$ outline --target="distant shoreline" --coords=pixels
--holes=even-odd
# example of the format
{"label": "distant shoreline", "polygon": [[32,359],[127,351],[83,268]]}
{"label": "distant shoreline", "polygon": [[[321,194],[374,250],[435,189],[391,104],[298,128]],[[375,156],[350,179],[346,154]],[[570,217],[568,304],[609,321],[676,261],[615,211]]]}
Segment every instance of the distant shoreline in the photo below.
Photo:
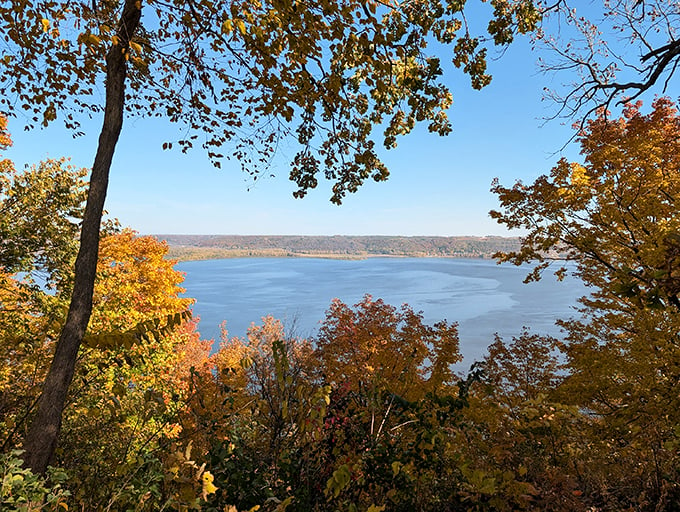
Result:
{"label": "distant shoreline", "polygon": [[160,239],[165,240],[169,246],[168,258],[184,261],[192,261],[235,258],[317,258],[355,260],[379,257],[401,258],[406,257],[490,259],[495,253],[513,251],[519,249],[519,237],[481,237],[463,236],[459,237],[395,236],[279,236],[205,235],[154,235]]}

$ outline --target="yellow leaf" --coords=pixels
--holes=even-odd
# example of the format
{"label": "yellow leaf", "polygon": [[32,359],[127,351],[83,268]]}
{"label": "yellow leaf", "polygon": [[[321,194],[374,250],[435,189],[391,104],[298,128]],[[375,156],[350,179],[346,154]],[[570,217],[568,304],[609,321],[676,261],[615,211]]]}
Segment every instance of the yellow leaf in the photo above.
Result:
{"label": "yellow leaf", "polygon": [[399,461],[394,461],[391,465],[393,473],[395,476],[398,475],[401,469],[402,465]]}
{"label": "yellow leaf", "polygon": [[245,35],[246,31],[246,28],[244,22],[241,20],[236,20],[236,26],[239,31],[242,35]]}
{"label": "yellow leaf", "polygon": [[[294,499],[293,496],[290,496],[284,500],[279,504],[278,505],[276,509],[276,512],[284,512]],[[258,504],[257,509],[254,508],[249,511],[250,512],[254,510],[259,510],[260,506]]]}
{"label": "yellow leaf", "polygon": [[202,476],[203,490],[203,495],[204,499],[208,495],[216,492],[218,488],[213,484],[214,477],[209,471],[205,471]]}
{"label": "yellow leaf", "polygon": [[571,176],[571,180],[573,185],[589,185],[589,179],[586,168],[581,165],[577,163],[571,163],[571,170],[572,172]]}
{"label": "yellow leaf", "polygon": [[221,31],[223,34],[227,34],[231,32],[233,29],[233,25],[231,20],[227,19],[223,23],[221,27]]}
{"label": "yellow leaf", "polygon": [[40,20],[42,21],[41,22],[43,30],[45,33],[48,31],[50,25],[50,21],[44,18]]}

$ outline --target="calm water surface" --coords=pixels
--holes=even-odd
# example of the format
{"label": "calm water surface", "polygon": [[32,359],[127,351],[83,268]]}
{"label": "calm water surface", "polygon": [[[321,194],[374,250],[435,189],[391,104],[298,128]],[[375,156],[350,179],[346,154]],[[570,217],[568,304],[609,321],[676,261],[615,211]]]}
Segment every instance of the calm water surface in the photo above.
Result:
{"label": "calm water surface", "polygon": [[497,333],[507,340],[521,331],[523,326],[530,326],[533,332],[560,336],[560,330],[555,325],[555,319],[576,316],[576,299],[586,293],[586,288],[576,279],[570,277],[559,283],[550,275],[538,283],[522,284],[528,270],[510,265],[497,265],[493,260],[405,258],[371,258],[363,260],[340,260],[296,258],[245,258],[188,262],[180,263],[177,268],[186,273],[186,296],[195,298],[194,314],[200,317],[199,327],[203,337],[219,339],[219,324],[226,319],[229,335],[243,336],[252,322],[260,322],[261,317],[270,314],[284,321],[284,325],[294,325],[295,333],[302,336],[313,335],[332,299],[336,297],[348,304],[355,304],[367,293],[394,305],[409,304],[417,311],[422,311],[426,322],[430,324],[443,319],[458,322],[465,367],[481,357]]}

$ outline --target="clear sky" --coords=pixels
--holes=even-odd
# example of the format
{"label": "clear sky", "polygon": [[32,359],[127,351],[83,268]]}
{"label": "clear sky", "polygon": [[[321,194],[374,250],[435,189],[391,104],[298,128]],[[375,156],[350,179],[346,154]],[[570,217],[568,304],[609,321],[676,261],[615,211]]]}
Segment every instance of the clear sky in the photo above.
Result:
{"label": "clear sky", "polygon": [[[527,182],[550,170],[559,157],[578,158],[578,150],[572,145],[562,149],[573,133],[571,127],[558,121],[544,122],[556,106],[542,100],[543,88],[550,85],[551,77],[540,73],[536,65],[538,55],[532,52],[527,38],[517,40],[500,59],[488,62],[494,81],[482,91],[473,91],[466,76],[454,68],[449,59],[443,59],[447,79],[454,96],[454,105],[449,113],[455,131],[446,137],[431,135],[424,128],[400,139],[398,148],[381,153],[392,174],[386,183],[366,183],[359,192],[346,198],[341,207],[331,204],[328,184],[323,182],[303,200],[292,199],[293,184],[287,180],[288,170],[284,164],[274,169],[276,177],[253,182],[232,164],[216,170],[198,148],[187,155],[161,149],[170,128],[158,120],[127,119],[114,158],[106,207],[110,215],[143,234],[174,234],[437,235],[511,235],[488,217],[488,211],[498,205],[489,188],[494,176],[507,186],[519,178]],[[22,133],[19,121],[9,120],[15,146],[4,154],[15,160],[18,167],[50,157],[70,156],[74,165],[89,167],[93,161],[100,120],[85,126],[88,135],[74,139],[56,123],[49,129]],[[285,164],[285,147],[278,160]]]}

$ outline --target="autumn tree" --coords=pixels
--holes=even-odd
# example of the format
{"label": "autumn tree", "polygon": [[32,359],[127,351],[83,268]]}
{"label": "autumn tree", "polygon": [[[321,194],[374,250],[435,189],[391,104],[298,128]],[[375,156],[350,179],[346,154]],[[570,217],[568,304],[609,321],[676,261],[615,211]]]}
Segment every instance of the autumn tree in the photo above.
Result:
{"label": "autumn tree", "polygon": [[210,504],[218,509],[233,504],[240,510],[260,505],[264,511],[286,506],[288,511],[326,510],[330,507],[366,510],[389,506],[394,510],[437,510],[461,499],[452,494],[458,484],[456,464],[447,458],[446,448],[453,423],[448,423],[463,405],[450,365],[460,359],[456,326],[443,322],[430,327],[408,305],[396,308],[367,296],[352,308],[335,299],[314,342],[287,337],[280,323],[266,316],[261,326],[251,326],[247,339],[227,338],[214,356],[216,381],[222,384],[222,409],[229,413],[221,422],[227,428],[214,437],[210,453],[210,469],[219,488]]}
{"label": "autumn tree", "polygon": [[56,454],[56,462],[70,470],[74,497],[89,510],[112,505],[113,509],[125,507],[142,499],[138,509],[153,510],[161,507],[164,499],[170,499],[162,483],[171,476],[165,473],[164,464],[171,456],[173,442],[185,450],[191,438],[192,426],[185,431],[182,416],[192,395],[191,384],[192,372],[206,369],[211,343],[201,340],[194,323],[183,314],[194,300],[178,296],[184,291],[180,285],[184,278],[181,272],[173,268],[176,262],[165,258],[168,248],[166,244],[150,236],[140,236],[127,228],[119,232],[105,235],[101,240],[93,312],[80,354],[68,406],[64,412],[64,429]]}
{"label": "autumn tree", "polygon": [[[502,211],[492,211],[490,215],[508,227],[528,229],[519,251],[502,254],[500,259],[518,264],[535,260],[540,263],[532,274],[535,279],[558,256],[577,262],[578,274],[594,290],[593,299],[586,299],[585,304],[593,307],[626,311],[643,307],[677,310],[680,306],[676,282],[677,250],[680,229],[675,200],[679,186],[673,171],[678,168],[680,157],[680,123],[675,106],[670,100],[663,98],[656,101],[650,114],[640,113],[641,104],[629,105],[622,119],[609,120],[604,112],[578,137],[585,160],[583,164],[561,160],[552,170],[550,176],[540,176],[531,186],[518,182],[509,189],[495,182],[492,191],[499,195]],[[562,276],[567,268],[561,265],[556,272]]]}
{"label": "autumn tree", "polygon": [[422,315],[405,304],[398,308],[368,295],[352,307],[336,299],[331,304],[315,340],[321,382],[330,384],[333,391],[326,421],[326,461],[334,469],[327,482],[325,494],[340,507],[351,506],[366,509],[373,505],[390,507],[395,510],[420,510],[444,508],[459,498],[450,495],[458,484],[455,462],[448,467],[445,447],[449,439],[444,426],[448,420],[452,425],[460,407],[458,381],[451,367],[460,360],[457,325],[442,321],[430,326],[424,323]]}
{"label": "autumn tree", "polygon": [[318,349],[318,356],[323,365],[323,378],[336,386],[347,385],[353,392],[363,388],[376,392],[388,391],[408,400],[420,399],[429,391],[433,392],[455,381],[451,366],[462,359],[458,351],[458,341],[457,326],[443,321],[431,326],[424,325],[422,316],[406,305],[398,309],[368,295],[353,308],[336,299],[332,303],[315,341]]}
{"label": "autumn tree", "polygon": [[130,229],[124,229],[120,232],[105,236],[100,243],[100,255],[97,268],[94,296],[95,311],[91,317],[89,327],[90,332],[107,332],[128,329],[146,321],[158,319],[163,316],[186,312],[195,300],[178,296],[185,291],[180,285],[184,279],[182,273],[174,269],[175,260],[166,259],[168,244],[151,236],[141,236]]}
{"label": "autumn tree", "polygon": [[[54,462],[68,470],[71,501],[87,509],[127,507],[131,502],[141,510],[154,510],[177,500],[172,487],[178,475],[173,475],[175,452],[184,454],[194,432],[194,425],[184,420],[186,407],[195,392],[191,383],[193,372],[207,371],[211,343],[201,340],[193,321],[188,321],[185,312],[193,300],[178,296],[183,275],[173,268],[174,261],[166,259],[167,245],[151,237],[141,237],[129,230],[107,234],[102,238],[92,316],[64,414],[64,427]],[[25,427],[39,393],[39,383],[46,374],[64,312],[60,289],[53,295],[37,289],[32,295],[11,292],[22,284],[14,277],[8,277],[0,297],[5,307],[0,322],[0,352],[5,363],[0,378],[1,433],[4,450],[20,446]],[[28,298],[59,306],[52,312],[28,303]],[[185,491],[199,496],[203,481],[188,485]],[[179,466],[192,463],[187,457]]]}
{"label": "autumn tree", "polygon": [[[51,159],[18,171],[10,159],[0,160],[0,269],[9,273],[23,272],[30,281],[37,273],[47,287],[54,289],[65,286],[71,272],[70,267],[77,251],[78,221],[82,217],[86,195],[86,169],[78,169],[68,164],[68,160],[64,158],[56,160]],[[0,150],[7,149],[12,143],[6,128],[6,118],[0,115]]]}
{"label": "autumn tree", "polygon": [[[355,191],[366,179],[385,180],[389,174],[377,155],[372,137],[373,126],[384,126],[384,146],[394,147],[397,136],[410,132],[417,122],[426,124],[430,131],[445,135],[451,129],[445,113],[453,98],[441,80],[442,70],[439,57],[424,51],[431,40],[451,46],[454,65],[470,76],[474,89],[487,85],[485,40],[470,32],[464,13],[464,2],[326,2],[302,5],[295,2],[238,1],[226,4],[220,2],[109,0],[89,4],[65,2],[6,2],[0,14],[0,31],[6,37],[0,60],[0,82],[6,93],[0,100],[0,108],[26,117],[28,126],[46,125],[59,117],[77,133],[81,114],[104,112],[103,124],[93,165],[69,312],[27,444],[29,466],[43,472],[53,451],[59,429],[61,413],[81,341],[89,319],[96,268],[99,227],[113,155],[125,114],[162,117],[186,125],[189,133],[178,145],[187,150],[203,132],[205,149],[213,160],[220,161],[224,145],[233,144],[232,154],[253,174],[265,169],[280,137],[290,135],[300,144],[289,176],[298,186],[297,197],[316,186],[320,170],[334,183],[332,201],[339,203],[346,193]],[[508,44],[515,33],[532,31],[540,15],[529,0],[495,2],[488,31],[495,44]],[[102,80],[105,90],[103,102],[98,99]]]}
{"label": "autumn tree", "polygon": [[[48,160],[19,171],[9,159],[0,160],[0,272],[0,356],[4,362],[0,380],[0,435],[3,448],[11,447],[15,436],[25,428],[25,417],[32,408],[44,374],[44,360],[50,357],[49,343],[57,338],[63,316],[66,296],[72,283],[71,267],[77,251],[78,220],[81,215],[86,194],[85,170],[68,165],[66,160]],[[0,116],[0,149],[6,149],[11,143],[4,117]]]}
{"label": "autumn tree", "polygon": [[269,316],[263,318],[261,325],[251,325],[245,338],[229,337],[225,329],[220,348],[212,357],[217,388],[213,393],[208,386],[200,402],[209,404],[216,396],[218,403],[209,414],[221,424],[210,440],[209,463],[218,489],[210,504],[221,509],[232,505],[243,511],[260,505],[264,510],[275,509],[278,503],[295,501],[290,510],[311,510],[321,484],[326,469],[318,451],[318,447],[331,387],[322,385],[314,376],[319,362],[314,356],[311,341],[286,335],[282,323]]}
{"label": "autumn tree", "polygon": [[[615,509],[630,507],[661,511],[677,498],[678,391],[680,357],[678,338],[678,250],[679,230],[676,199],[680,191],[677,170],[680,164],[680,122],[675,105],[666,98],[656,99],[649,114],[642,114],[640,104],[628,105],[622,118],[612,120],[602,111],[579,136],[584,163],[571,163],[561,159],[548,176],[541,176],[530,186],[519,182],[508,189],[496,183],[493,189],[499,196],[503,210],[491,214],[507,227],[527,229],[520,250],[502,255],[501,259],[516,263],[539,262],[530,278],[537,278],[556,256],[576,262],[576,273],[593,291],[581,300],[586,320],[563,322],[568,335],[564,347],[567,376],[562,386],[565,403],[575,404],[592,414],[590,460],[584,464],[591,469],[602,468],[602,472],[591,471],[588,486],[599,501]],[[620,492],[612,492],[610,478],[617,478]],[[558,262],[558,277],[568,270]]]}
{"label": "autumn tree", "polygon": [[467,461],[464,471],[470,483],[470,491],[475,493],[475,501],[497,503],[497,508],[551,511],[576,511],[589,509],[582,498],[580,475],[582,461],[578,455],[580,447],[587,442],[584,437],[588,420],[575,406],[564,403],[561,387],[565,376],[564,366],[559,359],[558,347],[562,344],[555,338],[536,335],[525,329],[520,335],[509,340],[498,338],[488,348],[488,353],[475,367],[468,396],[468,406],[461,411],[468,428],[463,431],[468,445],[459,455]]}
{"label": "autumn tree", "polygon": [[[66,431],[55,462],[70,469],[72,498],[87,508],[139,499],[149,490],[139,483],[145,481],[157,490],[153,500],[146,499],[149,510],[162,499],[175,499],[158,483],[166,480],[163,460],[170,459],[169,441],[189,434],[180,415],[192,393],[189,382],[192,370],[207,366],[210,344],[201,340],[186,312],[193,300],[180,297],[183,275],[172,267],[175,262],[166,258],[168,246],[152,237],[140,237],[130,230],[119,230],[114,222],[107,222],[103,228],[94,297],[94,309],[85,339],[85,350],[80,351],[76,384],[72,387],[64,419]],[[0,251],[0,353],[3,363],[0,373],[0,444],[4,453],[21,447],[32,414],[64,319],[73,281],[72,264],[77,252],[77,238],[86,195],[85,170],[72,167],[64,159],[46,161],[18,171],[9,159],[0,163],[0,231],[3,241]],[[12,143],[2,124],[0,132],[3,149]]]}

